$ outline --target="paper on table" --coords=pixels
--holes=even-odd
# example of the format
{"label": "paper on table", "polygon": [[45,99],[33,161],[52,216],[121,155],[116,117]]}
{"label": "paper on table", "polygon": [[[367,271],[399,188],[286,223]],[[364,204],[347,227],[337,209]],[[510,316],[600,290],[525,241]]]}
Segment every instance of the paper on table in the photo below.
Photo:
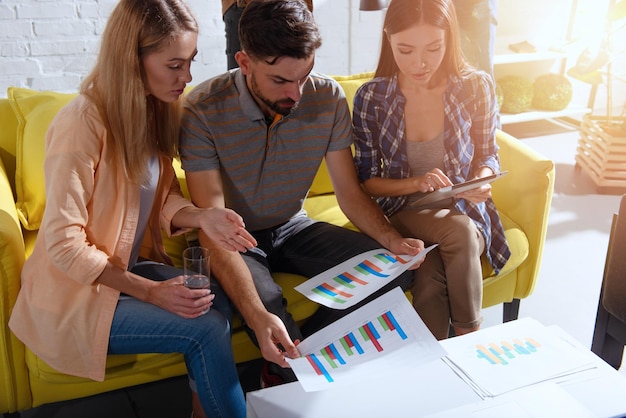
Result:
{"label": "paper on table", "polygon": [[400,288],[397,287],[308,337],[298,345],[302,357],[295,359],[287,359],[305,391],[313,391],[333,388],[349,384],[361,384],[374,376],[383,380],[386,375],[396,375],[405,371],[409,364],[414,367],[442,358],[446,352],[425,325]]}
{"label": "paper on table", "polygon": [[368,251],[351,258],[313,277],[294,288],[311,300],[328,307],[336,309],[345,309],[355,305],[397,277],[414,264],[426,256],[426,254],[438,245],[435,244],[426,248],[415,256],[395,255],[382,248]]}
{"label": "paper on table", "polygon": [[535,319],[524,318],[494,327],[450,339],[446,343],[448,354],[444,359],[481,397],[492,397],[519,388],[595,367],[587,356],[568,342],[556,336]]}
{"label": "paper on table", "polygon": [[417,357],[412,356],[400,373],[396,372],[390,377],[383,380],[378,376],[371,376],[357,384],[335,390],[323,390],[306,393],[299,382],[295,382],[246,393],[246,402],[248,406],[247,418],[274,418],[279,417],[302,418],[360,418],[379,417],[410,418],[423,417],[446,408],[452,408],[474,403],[482,399],[467,385],[440,359],[416,366],[412,364]]}
{"label": "paper on table", "polygon": [[425,418],[455,418],[460,417],[483,418],[547,418],[557,417],[580,418],[593,418],[597,416],[555,383],[548,382],[531,386],[510,392],[506,394],[493,398],[468,404],[424,417]]}

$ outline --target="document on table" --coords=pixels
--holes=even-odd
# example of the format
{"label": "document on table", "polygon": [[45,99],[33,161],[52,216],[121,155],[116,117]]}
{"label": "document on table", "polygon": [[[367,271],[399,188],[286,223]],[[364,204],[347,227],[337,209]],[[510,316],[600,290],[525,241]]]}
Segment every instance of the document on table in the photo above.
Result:
{"label": "document on table", "polygon": [[373,250],[357,255],[342,263],[315,276],[294,288],[311,300],[328,307],[335,309],[345,309],[353,306],[384,286],[397,277],[418,261],[425,257],[438,244],[435,244],[426,248],[415,256],[395,255],[383,248]]}
{"label": "document on table", "polygon": [[588,357],[569,342],[555,334],[534,319],[525,318],[450,339],[445,343],[448,354],[444,360],[482,397],[493,397],[523,387],[590,369],[596,367]]}
{"label": "document on table", "polygon": [[393,380],[398,374],[409,373],[411,369],[442,358],[446,352],[425,325],[401,289],[398,287],[379,297],[303,340],[298,346],[302,357],[295,359],[287,359],[304,390],[308,392],[329,389],[338,389],[347,385],[360,385],[373,379],[380,384],[387,378]]}
{"label": "document on table", "polygon": [[497,397],[475,402],[429,415],[423,418],[456,418],[460,417],[483,418],[544,418],[548,417],[589,418],[597,417],[595,414],[555,383],[547,382],[540,384],[534,385],[507,393]]}

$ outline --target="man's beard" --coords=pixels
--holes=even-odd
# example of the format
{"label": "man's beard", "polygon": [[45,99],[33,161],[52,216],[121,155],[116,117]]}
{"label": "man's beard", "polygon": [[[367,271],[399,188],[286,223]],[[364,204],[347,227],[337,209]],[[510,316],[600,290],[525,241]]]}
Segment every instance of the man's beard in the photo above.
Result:
{"label": "man's beard", "polygon": [[[263,95],[260,91],[256,82],[255,77],[251,75],[251,83],[252,91],[255,96],[259,100],[264,104],[270,109],[278,114],[283,116],[287,116],[293,112],[297,107],[299,103],[294,101],[291,99],[284,99],[277,101],[272,101],[265,97]],[[288,107],[283,106],[287,105]]]}

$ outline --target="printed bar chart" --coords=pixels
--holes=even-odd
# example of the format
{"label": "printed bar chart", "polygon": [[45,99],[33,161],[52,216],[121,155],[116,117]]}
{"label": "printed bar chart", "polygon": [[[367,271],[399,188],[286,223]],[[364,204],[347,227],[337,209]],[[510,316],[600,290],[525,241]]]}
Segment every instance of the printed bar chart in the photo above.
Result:
{"label": "printed bar chart", "polygon": [[428,330],[400,288],[398,287],[306,338],[297,346],[303,357],[288,360],[300,382],[307,391],[324,389],[339,382],[361,381],[369,376],[398,369],[406,368],[406,357],[402,357],[402,352],[425,362],[441,358],[445,353],[434,337]]}
{"label": "printed bar chart", "polygon": [[400,340],[406,340],[408,337],[396,321],[391,311],[388,311],[381,315],[377,318],[378,326],[371,321],[358,328],[359,339],[355,334],[355,332],[351,332],[340,338],[337,343],[332,343],[320,349],[318,354],[312,354],[305,356],[315,371],[317,375],[322,376],[330,383],[333,379],[327,368],[336,369],[342,365],[348,364],[346,360],[353,356],[366,355],[366,350],[362,347],[368,345],[374,348],[377,352],[381,352],[385,349],[381,343],[383,333],[391,332],[395,332]]}
{"label": "printed bar chart", "polygon": [[368,276],[373,276],[381,278],[386,278],[391,275],[384,273],[383,269],[375,261],[382,262],[384,266],[386,264],[399,262],[404,264],[407,262],[400,257],[385,253],[380,253],[372,255],[372,260],[366,259],[353,267],[354,272],[345,271],[331,278],[329,282],[324,282],[312,289],[313,292],[322,297],[338,303],[346,303],[348,299],[354,296],[352,292],[358,285],[365,286],[369,284],[369,280]]}
{"label": "printed bar chart", "polygon": [[481,396],[492,397],[539,382],[557,378],[594,367],[573,345],[551,332],[537,321],[530,318],[522,318],[517,320],[507,322],[498,327],[487,328],[478,333],[471,333],[447,340],[446,345],[449,354],[443,360],[448,364],[473,387]]}
{"label": "printed bar chart", "polygon": [[378,249],[369,251],[354,257],[308,280],[295,288],[298,291],[313,301],[335,309],[345,309],[359,302],[397,277],[417,261],[425,256],[435,245],[427,248],[414,257],[395,255],[390,253],[384,249]]}
{"label": "printed bar chart", "polygon": [[525,337],[524,342],[521,340],[516,338],[511,341],[513,342],[503,341],[499,345],[493,342],[486,345],[482,344],[477,344],[477,356],[488,361],[490,364],[497,365],[508,365],[510,361],[518,357],[515,355],[527,355],[535,353],[541,345],[531,337]]}

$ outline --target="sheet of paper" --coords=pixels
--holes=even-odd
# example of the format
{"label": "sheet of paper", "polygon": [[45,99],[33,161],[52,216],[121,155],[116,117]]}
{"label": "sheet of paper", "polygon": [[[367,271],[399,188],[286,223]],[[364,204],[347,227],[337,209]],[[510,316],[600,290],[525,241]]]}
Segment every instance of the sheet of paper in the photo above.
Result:
{"label": "sheet of paper", "polygon": [[567,341],[588,357],[598,367],[577,373],[564,376],[553,380],[563,389],[590,409],[599,417],[626,417],[626,378],[619,372],[614,369],[589,349],[559,327],[553,325],[548,327],[551,333]]}
{"label": "sheet of paper", "polygon": [[279,417],[302,418],[362,418],[377,417],[410,418],[423,417],[446,408],[452,408],[480,401],[480,397],[460,379],[454,373],[442,360],[435,360],[420,366],[414,366],[412,361],[408,361],[401,373],[396,373],[391,377],[382,380],[379,376],[369,376],[358,384],[335,390],[324,390],[306,393],[298,382],[277,386],[247,393],[248,418],[274,418]]}
{"label": "sheet of paper", "polygon": [[445,344],[448,354],[444,360],[483,397],[490,397],[500,395],[509,391],[595,367],[585,354],[563,339],[555,335],[550,330],[534,319],[524,318],[494,327],[450,339]]}
{"label": "sheet of paper", "polygon": [[593,418],[597,416],[555,383],[548,382],[513,391],[497,397],[475,402],[430,415],[423,418],[456,418],[460,417],[475,418],[550,418],[557,417],[580,418]]}
{"label": "sheet of paper", "polygon": [[399,287],[397,287],[303,340],[298,347],[303,357],[295,359],[287,359],[305,391],[313,391],[338,388],[339,386],[360,384],[371,379],[375,375],[377,380],[390,375],[397,375],[406,371],[407,365],[418,366],[442,358],[446,352],[425,325]]}
{"label": "sheet of paper", "polygon": [[437,244],[426,248],[414,257],[395,255],[390,253],[385,249],[376,249],[358,255],[326,271],[315,276],[294,288],[311,300],[325,306],[335,309],[345,309],[355,305],[400,275],[416,262],[425,257]]}

